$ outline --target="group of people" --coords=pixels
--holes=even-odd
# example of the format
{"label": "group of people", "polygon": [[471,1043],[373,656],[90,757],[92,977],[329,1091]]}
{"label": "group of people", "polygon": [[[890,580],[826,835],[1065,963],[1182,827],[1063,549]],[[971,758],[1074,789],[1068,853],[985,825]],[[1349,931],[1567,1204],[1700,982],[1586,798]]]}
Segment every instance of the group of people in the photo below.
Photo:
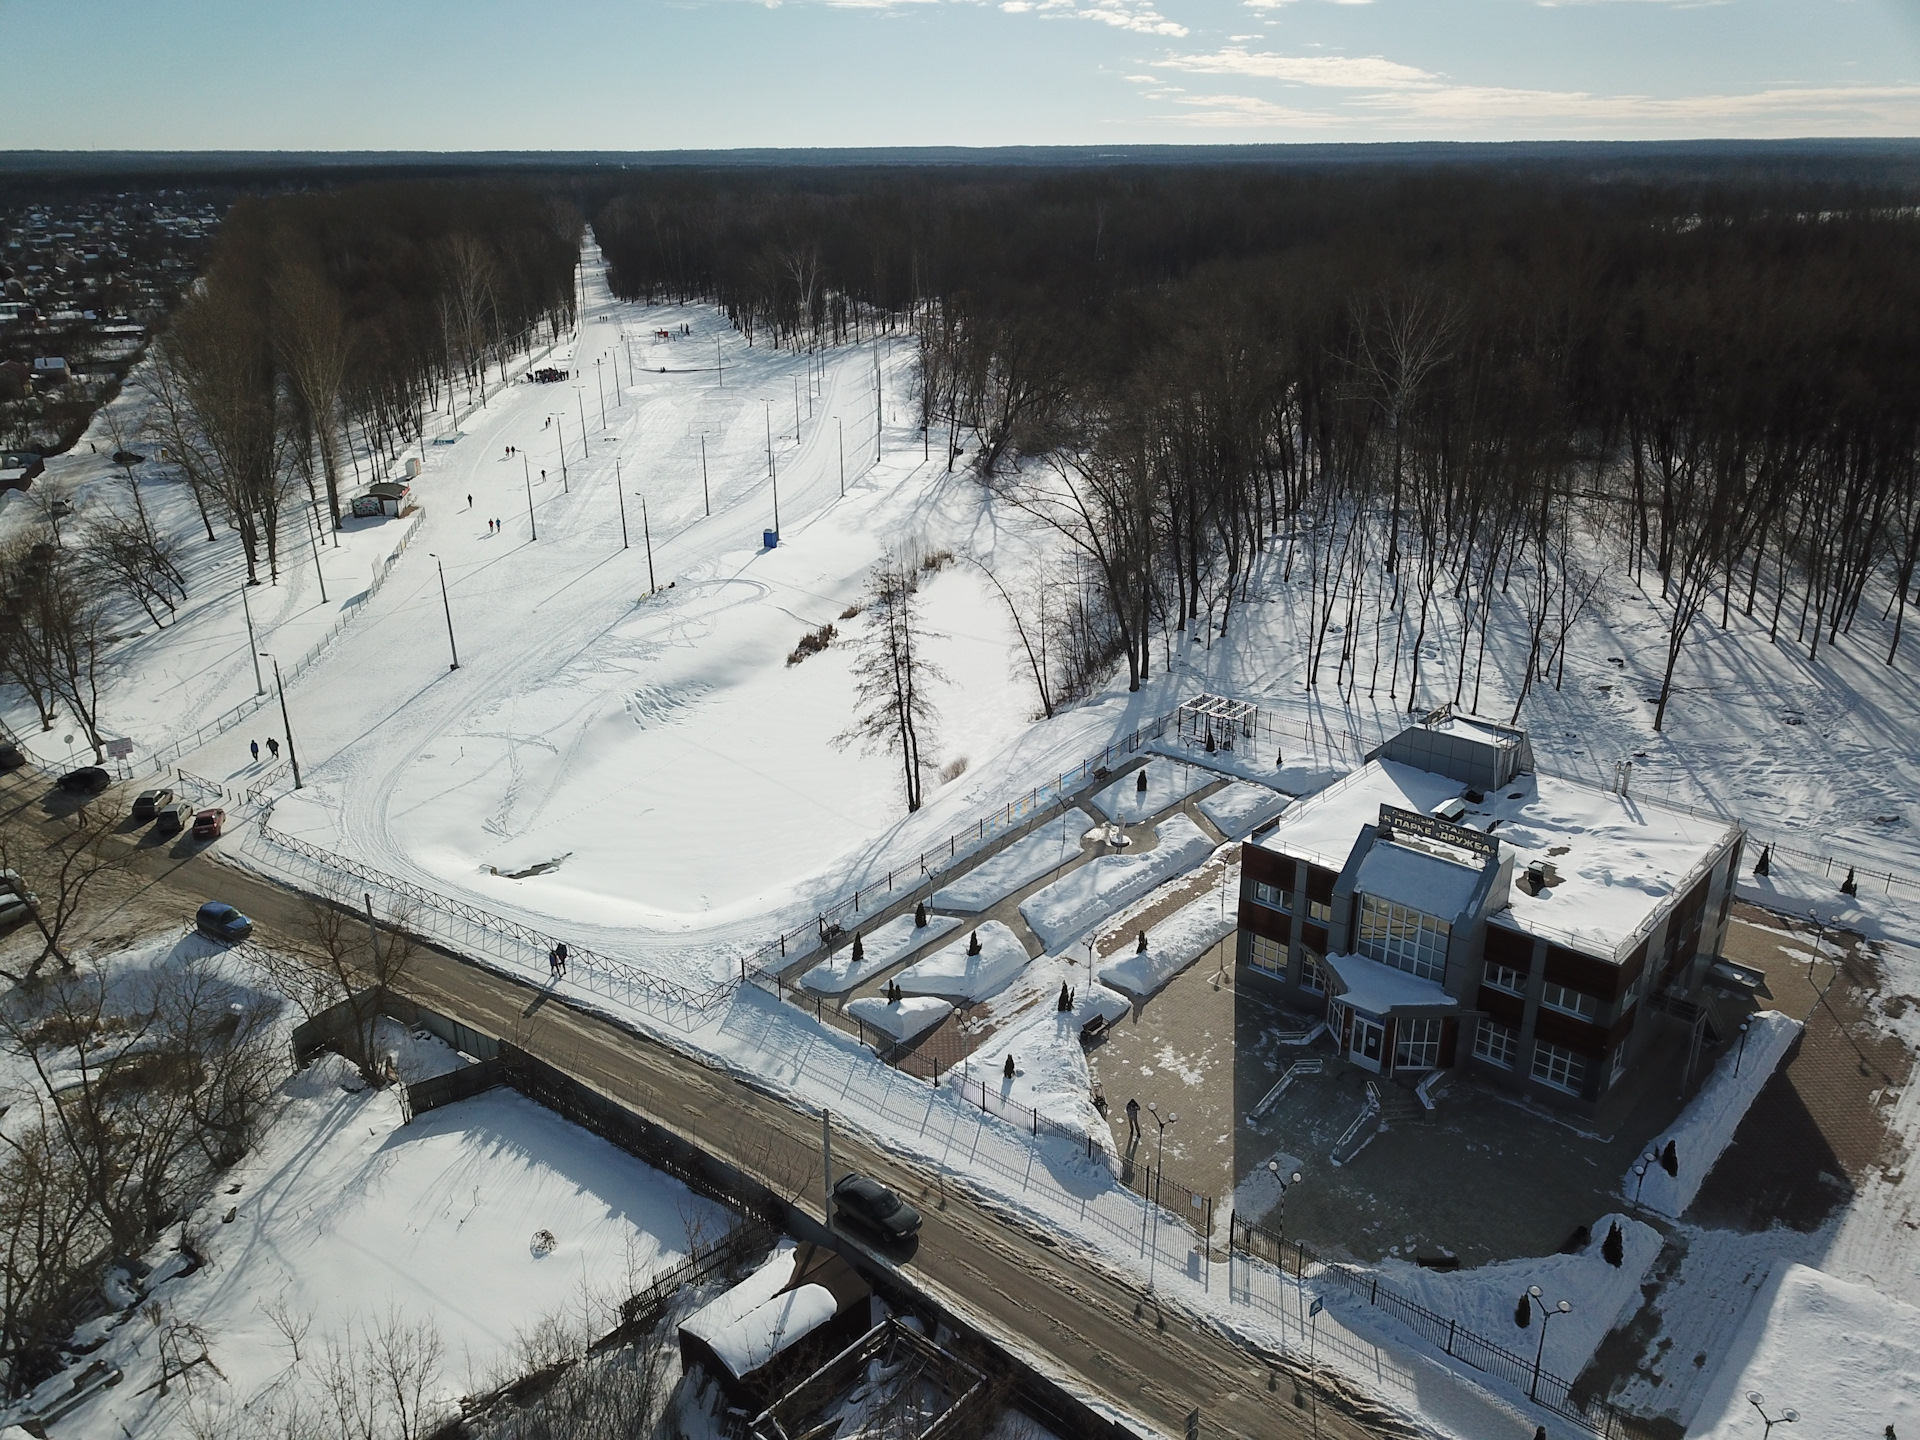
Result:
{"label": "group of people", "polygon": [[[276,737],[269,737],[266,743],[270,758],[277,761],[281,745]],[[261,746],[258,741],[250,741],[250,748],[253,759],[257,764],[260,754]]]}

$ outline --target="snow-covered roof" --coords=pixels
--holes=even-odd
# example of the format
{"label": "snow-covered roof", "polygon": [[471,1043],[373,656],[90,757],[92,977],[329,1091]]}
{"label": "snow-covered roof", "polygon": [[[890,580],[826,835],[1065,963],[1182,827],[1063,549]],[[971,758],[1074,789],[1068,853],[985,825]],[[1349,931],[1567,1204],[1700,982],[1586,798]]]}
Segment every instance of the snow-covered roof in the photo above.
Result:
{"label": "snow-covered roof", "polygon": [[1467,911],[1485,867],[1446,857],[1439,852],[1388,840],[1376,840],[1360,865],[1355,884],[1357,890],[1450,921]]}
{"label": "snow-covered roof", "polygon": [[1324,958],[1346,989],[1336,999],[1370,1015],[1383,1016],[1398,1007],[1411,1006],[1457,1007],[1457,1001],[1438,982],[1422,978],[1361,956],[1331,953]]}
{"label": "snow-covered roof", "polygon": [[1665,905],[1692,886],[1737,836],[1738,827],[1727,821],[1688,814],[1641,799],[1555,777],[1522,774],[1469,812],[1464,822],[1482,830],[1497,821],[1494,836],[1515,855],[1517,870],[1536,860],[1552,864],[1561,879],[1532,897],[1516,886],[1500,919],[1520,930],[1618,960],[1647,932]]}
{"label": "snow-covered roof", "polygon": [[795,1343],[833,1319],[839,1308],[834,1293],[823,1285],[808,1283],[771,1297],[706,1340],[711,1351],[737,1380],[751,1374]]}
{"label": "snow-covered roof", "polygon": [[1503,748],[1519,745],[1521,734],[1514,729],[1462,715],[1448,715],[1444,717],[1422,722],[1421,728],[1437,733],[1454,735]]}
{"label": "snow-covered roof", "polygon": [[758,1269],[689,1317],[680,1328],[712,1347],[715,1339],[763,1304],[782,1292],[792,1281],[797,1262],[795,1241],[782,1240],[769,1257]]}
{"label": "snow-covered roof", "polygon": [[1444,801],[1463,794],[1466,786],[1452,779],[1393,761],[1373,760],[1331,786],[1297,802],[1284,813],[1275,827],[1257,842],[1263,848],[1310,861],[1336,871],[1343,868],[1362,827],[1377,822],[1382,803],[1425,813]]}

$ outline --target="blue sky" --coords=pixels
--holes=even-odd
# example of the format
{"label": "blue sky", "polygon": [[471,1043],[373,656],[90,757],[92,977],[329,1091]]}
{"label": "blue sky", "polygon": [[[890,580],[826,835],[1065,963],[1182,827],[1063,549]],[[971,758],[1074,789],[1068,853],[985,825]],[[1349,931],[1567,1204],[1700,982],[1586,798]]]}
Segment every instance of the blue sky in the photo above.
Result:
{"label": "blue sky", "polygon": [[430,149],[645,149],[756,146],[1083,144],[1445,139],[1658,138],[1920,134],[1920,0],[1219,0],[325,0],[145,0],[0,0],[0,52],[12,57],[0,148]]}

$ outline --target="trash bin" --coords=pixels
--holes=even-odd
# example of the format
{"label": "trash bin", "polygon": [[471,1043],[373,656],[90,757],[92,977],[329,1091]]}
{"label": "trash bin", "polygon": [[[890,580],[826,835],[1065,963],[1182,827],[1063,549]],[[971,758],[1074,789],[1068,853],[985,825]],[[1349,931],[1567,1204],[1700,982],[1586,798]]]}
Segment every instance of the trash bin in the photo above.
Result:
{"label": "trash bin", "polygon": [[778,531],[766,528],[763,532],[763,548],[770,550],[777,547],[779,540]]}

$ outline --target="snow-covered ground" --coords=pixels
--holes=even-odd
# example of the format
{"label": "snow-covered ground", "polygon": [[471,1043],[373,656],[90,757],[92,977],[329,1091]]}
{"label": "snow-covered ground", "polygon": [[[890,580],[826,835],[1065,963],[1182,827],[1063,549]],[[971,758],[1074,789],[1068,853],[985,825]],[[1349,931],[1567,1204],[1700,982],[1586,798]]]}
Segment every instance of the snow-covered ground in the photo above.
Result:
{"label": "snow-covered ground", "polygon": [[1622,1179],[1621,1195],[1671,1219],[1685,1214],[1755,1098],[1805,1027],[1802,1023],[1774,1010],[1756,1012],[1750,1019],[1746,1035],[1731,1046],[1673,1124],[1649,1142],[1648,1152],[1660,1156],[1671,1142],[1677,1170],[1671,1175],[1659,1161],[1630,1169]]}
{"label": "snow-covered ground", "polygon": [[[1027,967],[1030,958],[1023,943],[1012,929],[999,921],[988,921],[902,970],[894,980],[898,987],[909,994],[938,996],[973,1002],[983,1001],[1002,990]],[[980,953],[969,953],[976,936]]]}
{"label": "snow-covered ground", "polygon": [[953,1003],[933,996],[906,995],[891,1001],[877,995],[859,998],[846,1003],[845,1013],[898,1042],[908,1040],[936,1026],[954,1011]]}
{"label": "snow-covered ground", "polygon": [[1092,822],[1082,810],[1072,808],[1035,829],[935,893],[931,903],[942,908],[969,913],[986,910],[1001,899],[1078,858]]}
{"label": "snow-covered ground", "polygon": [[1229,839],[1243,839],[1252,829],[1281,813],[1290,802],[1288,797],[1269,787],[1252,781],[1238,780],[1197,802],[1202,813]]}
{"label": "snow-covered ground", "polygon": [[1143,768],[1112,782],[1092,797],[1092,805],[1107,819],[1135,825],[1150,818],[1220,778],[1217,774],[1180,761],[1150,761]]}
{"label": "snow-covered ground", "polygon": [[1021,902],[1021,913],[1049,950],[1060,951],[1096,926],[1104,918],[1164,882],[1202,863],[1216,848],[1203,831],[1183,813],[1175,813],[1155,826],[1156,845],[1144,853],[1121,853],[1096,857]]}
{"label": "snow-covered ground", "polygon": [[934,941],[958,927],[959,919],[930,913],[924,926],[915,925],[915,915],[908,913],[858,935],[862,954],[856,961],[852,941],[845,944],[828,959],[808,970],[799,983],[810,992],[829,995],[842,994],[855,988],[911,952]]}
{"label": "snow-covered ground", "polygon": [[548,1316],[593,1335],[613,1328],[619,1303],[687,1252],[690,1226],[711,1239],[724,1232],[730,1217],[672,1180],[510,1091],[496,1090],[404,1123],[397,1094],[366,1090],[336,1057],[324,1056],[288,1083],[288,1106],[260,1148],[230,1174],[230,1185],[187,1221],[208,1263],[152,1289],[167,1318],[196,1326],[226,1383],[175,1384],[166,1401],[144,1392],[156,1369],[157,1328],[135,1313],[113,1329],[95,1356],[120,1367],[128,1378],[59,1424],[62,1437],[185,1434],[189,1409],[244,1413],[262,1434],[301,1397],[317,1398],[327,1379],[329,1351],[379,1346],[383,1332],[427,1327],[443,1349],[428,1398],[436,1412],[457,1408],[457,1399],[524,1372],[526,1346]]}
{"label": "snow-covered ground", "polygon": [[1220,866],[1220,876],[1208,890],[1151,927],[1146,951],[1130,950],[1116,958],[1099,961],[1096,968],[1100,980],[1135,997],[1149,997],[1237,928],[1240,866],[1236,863]]}

